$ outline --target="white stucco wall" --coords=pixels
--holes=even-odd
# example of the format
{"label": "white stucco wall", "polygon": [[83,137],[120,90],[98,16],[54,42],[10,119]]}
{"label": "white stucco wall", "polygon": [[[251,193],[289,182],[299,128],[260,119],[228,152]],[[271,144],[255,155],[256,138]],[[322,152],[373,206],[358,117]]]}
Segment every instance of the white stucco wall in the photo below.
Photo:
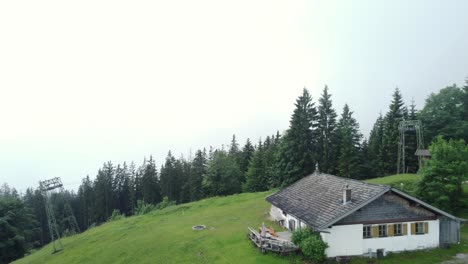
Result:
{"label": "white stucco wall", "polygon": [[423,222],[428,222],[429,228],[428,234],[411,235],[411,223],[402,223],[407,225],[408,234],[404,236],[397,236],[377,238],[363,238],[363,224],[334,226],[325,230],[330,233],[321,233],[322,239],[328,243],[329,247],[326,252],[328,257],[331,257],[347,255],[360,255],[368,253],[369,249],[375,253],[377,249],[385,249],[385,252],[393,252],[439,247],[439,220],[432,220]]}
{"label": "white stucco wall", "polygon": [[395,252],[407,250],[412,250],[439,247],[439,220],[433,220],[431,221],[423,221],[428,222],[429,230],[428,234],[418,234],[412,235],[410,223],[402,223],[407,225],[408,234],[405,236],[398,236],[378,238],[373,238],[363,239],[363,253],[367,253],[369,248],[371,248],[373,253],[378,249],[384,248],[386,252]]}
{"label": "white stucco wall", "polygon": [[274,220],[275,221],[284,220],[284,227],[289,229],[289,222],[290,220],[294,220],[296,223],[296,229],[299,228],[299,222],[301,226],[301,228],[305,228],[307,226],[304,221],[301,221],[296,217],[292,215],[286,213],[286,216],[285,213],[284,215],[282,210],[273,205],[272,204],[270,211],[270,215],[273,221]]}
{"label": "white stucco wall", "polygon": [[327,242],[329,246],[326,251],[328,257],[342,256],[363,255],[362,247],[362,243],[363,237],[362,233],[363,225],[343,225],[341,226],[333,226],[325,230],[330,233],[321,233],[323,241]]}

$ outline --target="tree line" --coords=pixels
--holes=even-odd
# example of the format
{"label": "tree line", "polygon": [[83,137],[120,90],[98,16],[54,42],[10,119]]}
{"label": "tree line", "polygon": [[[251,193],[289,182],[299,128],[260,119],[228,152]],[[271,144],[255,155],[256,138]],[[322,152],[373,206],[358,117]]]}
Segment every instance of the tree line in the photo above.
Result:
{"label": "tree line", "polygon": [[[313,172],[317,163],[321,172],[357,179],[372,178],[396,173],[399,135],[398,125],[401,120],[421,120],[424,126],[424,137],[429,144],[440,134],[447,139],[459,139],[468,140],[468,80],[465,87],[449,86],[428,97],[423,108],[418,111],[414,103],[405,104],[400,90],[396,87],[386,113],[379,115],[368,137],[362,136],[358,123],[350,106],[345,104],[339,115],[333,107],[332,95],[326,85],[315,102],[306,87],[296,101],[289,127],[284,133],[277,132],[253,143],[248,139],[241,145],[234,134],[228,147],[200,149],[191,158],[175,157],[170,150],[163,164],[159,168],[151,155],[138,166],[134,162],[117,164],[108,161],[99,169],[95,178],[87,176],[82,180],[77,192],[54,193],[50,199],[55,212],[60,233],[64,235],[73,233],[66,225],[65,202],[69,202],[82,231],[106,221],[116,212],[128,216],[138,213],[141,206],[156,205],[170,201],[174,203],[185,203],[213,196],[228,195],[243,192],[255,192],[286,186]],[[28,188],[23,196],[5,183],[0,190],[0,232],[2,239],[0,246],[1,256],[0,263],[9,262],[33,247],[40,247],[50,241],[43,199],[38,189]],[[416,150],[416,135],[412,132],[407,132],[406,171],[413,173],[419,171],[417,157],[413,155]]]}

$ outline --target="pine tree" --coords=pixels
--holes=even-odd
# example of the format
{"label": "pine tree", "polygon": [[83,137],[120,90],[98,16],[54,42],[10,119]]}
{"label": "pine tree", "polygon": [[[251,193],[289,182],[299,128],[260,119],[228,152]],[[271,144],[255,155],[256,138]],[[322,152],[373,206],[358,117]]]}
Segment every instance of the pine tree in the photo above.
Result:
{"label": "pine tree", "polygon": [[402,96],[398,88],[396,88],[393,94],[393,98],[391,104],[387,113],[384,119],[384,131],[382,147],[381,153],[382,157],[383,166],[383,170],[385,174],[392,174],[397,173],[398,143],[399,143],[399,132],[398,128],[399,122],[403,120],[406,114],[406,110],[403,103]]}
{"label": "pine tree", "polygon": [[143,169],[141,179],[141,185],[142,196],[143,200],[147,203],[156,204],[162,200],[158,175],[156,165],[151,155],[149,159],[146,163]]}
{"label": "pine tree", "polygon": [[[405,134],[405,162],[406,166],[405,171],[409,172],[410,173],[416,173],[418,170],[418,159],[415,153],[417,149],[417,142],[416,131],[406,131]],[[417,113],[416,106],[414,100],[412,100],[410,106],[408,116],[408,120],[417,120]]]}
{"label": "pine tree", "polygon": [[181,162],[173,157],[170,151],[167,156],[165,164],[161,169],[161,188],[163,197],[167,197],[171,201],[176,201],[176,202],[180,201],[181,195],[182,186],[183,184],[182,179],[183,167]]}
{"label": "pine tree", "polygon": [[337,115],[335,111],[332,107],[331,94],[328,93],[328,88],[326,85],[319,100],[318,113],[317,149],[318,159],[321,171],[328,173],[335,173],[335,169],[337,164],[336,153],[336,146],[332,143],[336,142],[335,138],[336,120]]}
{"label": "pine tree", "polygon": [[109,161],[110,162],[104,163],[103,168],[98,170],[98,174],[94,183],[94,187],[96,200],[96,205],[94,208],[94,218],[96,222],[103,222],[107,220],[111,214],[113,210],[114,206],[114,200],[113,185],[114,173],[115,173],[113,164]]}
{"label": "pine tree", "polygon": [[206,190],[207,195],[213,196],[220,195],[228,195],[241,192],[241,184],[239,180],[242,174],[240,170],[238,165],[233,158],[228,155],[225,150],[217,150],[213,152],[213,157],[208,163],[207,172],[203,182],[204,189]]}
{"label": "pine tree", "polygon": [[380,113],[370,133],[368,144],[368,157],[370,161],[371,165],[371,169],[368,173],[372,178],[382,176],[384,175],[383,168],[382,152],[383,142],[384,124],[384,120],[382,114]]}
{"label": "pine tree", "polygon": [[287,185],[292,183],[313,172],[316,161],[315,153],[316,149],[316,142],[314,136],[317,117],[317,112],[311,97],[307,89],[304,88],[302,95],[296,100],[295,106],[296,106],[290,122],[290,126],[281,141],[278,154],[278,172],[280,176],[277,181],[283,185]]}
{"label": "pine tree", "polygon": [[190,185],[189,191],[190,195],[190,201],[194,201],[202,199],[204,195],[202,188],[203,177],[206,173],[207,161],[207,156],[205,148],[203,151],[199,150],[195,153],[195,157],[192,163],[192,168],[189,181]]}
{"label": "pine tree", "polygon": [[342,114],[338,123],[337,130],[337,134],[339,145],[339,159],[338,163],[339,175],[343,177],[354,178],[358,178],[360,171],[359,155],[360,141],[362,136],[359,132],[359,125],[352,115],[353,112],[350,110],[347,104],[345,104]]}
{"label": "pine tree", "polygon": [[241,157],[240,160],[239,165],[241,172],[245,175],[246,173],[250,162],[255,150],[254,146],[251,144],[250,139],[247,138],[246,142],[242,150],[240,157]]}
{"label": "pine tree", "polygon": [[[237,136],[233,135],[228,153],[231,158],[240,166],[240,165],[242,161],[242,152],[240,151],[239,146],[237,142],[236,137]],[[243,173],[242,176],[240,178],[241,183],[244,183],[245,181],[245,176]]]}
{"label": "pine tree", "polygon": [[[246,175],[246,179],[245,190],[251,192],[264,191],[268,189],[269,183],[267,176],[266,166],[265,161],[265,149],[260,139],[259,142],[252,158]],[[269,136],[268,139],[269,141]]]}
{"label": "pine tree", "polygon": [[88,175],[83,179],[78,191],[78,195],[80,200],[80,213],[81,217],[79,223],[81,230],[85,230],[92,224],[94,220],[93,215],[93,209],[95,206],[94,202],[95,200],[93,186],[91,181]]}

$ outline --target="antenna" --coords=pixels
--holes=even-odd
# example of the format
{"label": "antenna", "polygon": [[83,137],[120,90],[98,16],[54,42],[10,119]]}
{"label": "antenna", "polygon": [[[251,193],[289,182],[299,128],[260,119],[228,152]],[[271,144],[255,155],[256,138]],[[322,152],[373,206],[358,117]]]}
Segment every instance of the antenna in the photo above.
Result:
{"label": "antenna", "polygon": [[[60,235],[57,223],[50,198],[52,190],[59,189],[60,193],[64,193],[63,185],[59,177],[55,177],[55,178],[39,182],[40,191],[44,199],[44,203],[48,224],[50,234],[54,250],[53,253],[63,250],[63,246],[60,239]],[[65,216],[64,220],[68,221],[71,232],[80,232],[75,216],[73,214],[72,208],[67,200],[65,200],[64,209]]]}

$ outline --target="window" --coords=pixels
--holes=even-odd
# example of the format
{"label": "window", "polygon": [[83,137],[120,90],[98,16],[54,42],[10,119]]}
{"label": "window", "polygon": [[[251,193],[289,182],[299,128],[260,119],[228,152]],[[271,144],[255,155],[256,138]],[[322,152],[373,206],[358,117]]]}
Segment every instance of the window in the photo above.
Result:
{"label": "window", "polygon": [[387,235],[387,226],[385,225],[379,225],[378,228],[379,237],[386,237]]}
{"label": "window", "polygon": [[415,225],[415,233],[418,234],[423,234],[425,233],[424,230],[425,232],[424,227],[424,222],[416,222]]}
{"label": "window", "polygon": [[363,238],[372,238],[372,226],[368,226],[370,225],[366,226],[363,226]]}
{"label": "window", "polygon": [[394,236],[399,236],[403,235],[402,229],[402,225],[401,223],[399,224],[394,224]]}

